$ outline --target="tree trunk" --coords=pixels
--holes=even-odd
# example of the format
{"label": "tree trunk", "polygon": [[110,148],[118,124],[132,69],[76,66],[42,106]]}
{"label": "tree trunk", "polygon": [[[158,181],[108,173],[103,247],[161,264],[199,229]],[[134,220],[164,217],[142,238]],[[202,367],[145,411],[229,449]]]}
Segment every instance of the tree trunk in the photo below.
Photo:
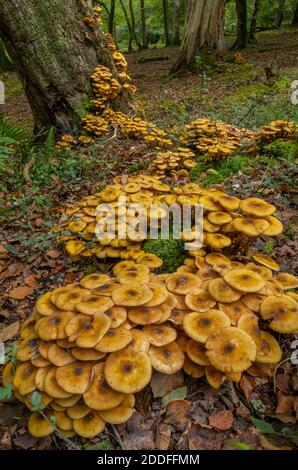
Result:
{"label": "tree trunk", "polygon": [[[81,128],[81,121],[80,112],[86,101],[92,94],[90,74],[99,63],[109,68],[117,80],[118,74],[107,41],[98,23],[89,28],[83,21],[84,18],[90,18],[94,17],[91,0],[70,0],[66,2],[59,0],[25,0],[9,0],[0,2],[0,35],[14,64],[21,79],[34,115],[35,133],[44,134],[53,126],[61,132],[68,132]],[[116,109],[127,111],[129,106],[126,96],[122,94],[110,104]]]}
{"label": "tree trunk", "polygon": [[278,0],[278,6],[276,12],[274,23],[274,27],[279,28],[281,28],[283,20],[284,14],[284,10],[285,0]]}
{"label": "tree trunk", "polygon": [[184,37],[177,62],[173,66],[172,71],[175,72],[181,69],[193,69],[198,51],[204,48],[220,51],[223,49],[224,33],[224,16],[225,0],[186,0],[185,24]]}
{"label": "tree trunk", "polygon": [[0,39],[0,72],[4,72],[13,71],[14,69],[14,67],[7,53],[4,45],[2,41]]}
{"label": "tree trunk", "polygon": [[292,24],[293,27],[298,26],[298,0],[297,0],[295,8],[293,17]]}
{"label": "tree trunk", "polygon": [[141,19],[142,37],[142,47],[143,49],[147,49],[148,47],[148,39],[147,28],[146,19],[145,4],[145,0],[140,0],[140,5]]}
{"label": "tree trunk", "polygon": [[237,25],[237,37],[236,41],[232,47],[232,49],[238,50],[241,49],[245,49],[248,45],[248,34],[247,21],[248,17],[247,8],[247,0],[236,0]]}
{"label": "tree trunk", "polygon": [[261,2],[261,0],[255,0],[254,4],[254,8],[251,19],[249,34],[249,42],[254,43],[252,42],[256,42],[256,33],[257,19],[260,8]]}
{"label": "tree trunk", "polygon": [[114,35],[114,28],[115,10],[115,0],[111,0],[111,3],[109,15],[109,19],[108,30],[109,34]]}
{"label": "tree trunk", "polygon": [[181,43],[180,37],[179,18],[180,4],[180,0],[173,0],[173,22],[172,33],[171,44],[174,46],[179,46]]}
{"label": "tree trunk", "polygon": [[140,51],[142,48],[142,46],[137,36],[136,31],[136,25],[134,12],[132,0],[129,0],[129,8],[131,20],[131,28],[132,36],[135,41],[137,47]]}
{"label": "tree trunk", "polygon": [[131,25],[127,10],[126,9],[123,0],[120,0],[120,4],[122,8],[126,21],[129,33],[128,50],[128,51],[132,51],[132,43],[134,39]]}
{"label": "tree trunk", "polygon": [[171,45],[170,44],[169,24],[169,17],[168,4],[168,0],[163,0],[163,12],[164,26],[165,44],[167,46]]}

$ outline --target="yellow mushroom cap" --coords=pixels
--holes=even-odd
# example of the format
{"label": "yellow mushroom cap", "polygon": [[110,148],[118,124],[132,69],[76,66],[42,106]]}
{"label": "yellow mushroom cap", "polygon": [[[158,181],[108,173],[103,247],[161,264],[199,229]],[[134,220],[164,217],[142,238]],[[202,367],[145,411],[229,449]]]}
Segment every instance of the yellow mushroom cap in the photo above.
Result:
{"label": "yellow mushroom cap", "polygon": [[240,300],[226,304],[222,303],[218,303],[218,305],[219,309],[225,313],[230,319],[232,325],[236,325],[238,321],[241,317],[242,315],[252,313],[250,309],[246,307],[242,301]]}
{"label": "yellow mushroom cap", "polygon": [[51,292],[48,292],[40,297],[36,303],[35,307],[37,312],[41,315],[45,316],[58,313],[61,311],[50,301],[51,296]]}
{"label": "yellow mushroom cap", "polygon": [[[57,382],[56,377],[56,373],[58,369],[54,366],[50,367],[44,379],[43,386],[44,390],[46,393],[54,398],[62,399],[65,398],[69,398],[72,394],[73,393],[69,393],[62,388],[60,386]],[[43,377],[39,376],[40,382],[41,386],[42,384]]]}
{"label": "yellow mushroom cap", "polygon": [[77,361],[77,362],[58,368],[56,372],[56,380],[59,386],[64,390],[69,393],[74,394],[81,394],[85,392],[89,387],[91,382],[92,376],[92,363],[81,362]]}
{"label": "yellow mushroom cap", "polygon": [[231,245],[231,239],[227,237],[224,235],[217,233],[207,233],[205,238],[205,242],[207,245],[211,247],[215,250],[220,250]]}
{"label": "yellow mushroom cap", "polygon": [[17,350],[16,355],[17,360],[21,361],[23,362],[28,361],[34,357],[35,357],[38,352],[39,344],[39,339],[35,337],[36,338],[32,338],[22,341]]}
{"label": "yellow mushroom cap", "polygon": [[229,303],[234,302],[240,299],[242,294],[242,293],[236,290],[231,287],[221,278],[216,278],[218,279],[211,280],[208,285],[208,289],[209,293],[211,296],[213,298],[217,301],[223,303]]}
{"label": "yellow mushroom cap", "polygon": [[166,374],[173,374],[182,369],[184,361],[184,354],[176,342],[171,343],[161,347],[158,347],[151,345],[148,353],[151,361],[152,367],[159,372]]}
{"label": "yellow mushroom cap", "polygon": [[202,281],[198,277],[193,274],[189,273],[185,273],[174,273],[169,276],[166,283],[167,288],[169,291],[179,295],[185,295],[193,289],[201,287]]}
{"label": "yellow mushroom cap", "polygon": [[101,340],[108,330],[110,326],[110,319],[103,313],[96,313],[92,316],[80,314],[76,315],[69,323],[66,328],[66,333],[71,341],[75,341],[78,347],[88,348],[92,348]]}
{"label": "yellow mushroom cap", "polygon": [[218,310],[211,309],[203,313],[199,312],[195,312],[188,314],[184,317],[183,324],[183,328],[189,337],[193,339],[198,342],[205,343],[208,337],[215,333],[218,329],[230,326],[230,320],[228,316],[224,313]]}
{"label": "yellow mushroom cap", "polygon": [[52,314],[48,316],[41,318],[36,324],[36,331],[38,335],[42,340],[47,341],[61,339],[63,339],[67,337],[65,330],[66,327],[73,318],[74,318],[75,314],[71,312],[62,312],[58,314]]}
{"label": "yellow mushroom cap", "polygon": [[107,310],[113,306],[113,301],[109,297],[101,296],[97,296],[93,294],[89,294],[81,298],[80,302],[75,305],[75,309],[79,312],[88,315],[93,315],[96,313],[103,313]]}
{"label": "yellow mushroom cap", "polygon": [[259,217],[264,217],[271,216],[276,210],[275,206],[261,199],[253,197],[243,200],[240,204],[240,211],[247,215],[253,215]]}
{"label": "yellow mushroom cap", "polygon": [[112,295],[112,299],[115,305],[132,307],[144,305],[144,304],[152,299],[153,293],[149,287],[145,285],[138,286],[132,283],[133,284],[126,284],[113,290]]}
{"label": "yellow mushroom cap", "polygon": [[80,419],[73,419],[73,427],[75,431],[79,436],[84,438],[91,439],[97,436],[103,431],[105,427],[105,423],[96,411],[90,411],[87,415]]}
{"label": "yellow mushroom cap", "polygon": [[48,351],[48,360],[53,364],[58,367],[70,364],[75,361],[75,359],[72,355],[71,350],[64,348],[60,348],[57,344],[53,343],[50,347]]}
{"label": "yellow mushroom cap", "polygon": [[101,352],[108,353],[118,351],[126,347],[132,340],[132,335],[129,329],[121,328],[112,329],[108,330],[101,340],[96,344],[95,349]]}
{"label": "yellow mushroom cap", "polygon": [[147,284],[149,288],[150,288],[153,293],[153,295],[152,299],[145,304],[143,305],[146,307],[155,307],[160,305],[167,300],[169,294],[166,288],[163,284],[155,282],[151,282]]}
{"label": "yellow mushroom cap", "polygon": [[236,217],[233,221],[233,225],[236,231],[243,233],[248,236],[252,237],[256,237],[262,234],[270,225],[268,221],[264,219],[260,219],[249,217]]}
{"label": "yellow mushroom cap", "polygon": [[294,289],[298,287],[298,279],[296,276],[286,273],[279,273],[273,278],[276,280],[281,284],[284,289],[285,290],[290,289]]}
{"label": "yellow mushroom cap", "polygon": [[272,216],[269,216],[264,219],[270,224],[269,226],[263,233],[264,236],[268,236],[271,237],[280,235],[283,231],[283,224],[276,218]]}
{"label": "yellow mushroom cap", "polygon": [[72,354],[75,359],[81,361],[97,361],[101,360],[105,357],[105,353],[100,352],[98,351],[94,348],[85,348],[74,347],[71,351]]}
{"label": "yellow mushroom cap", "polygon": [[240,204],[240,200],[237,198],[236,197],[224,194],[216,198],[216,201],[225,209],[229,211],[235,211],[239,208]]}
{"label": "yellow mushroom cap", "polygon": [[151,269],[156,269],[162,266],[163,265],[163,261],[157,256],[153,254],[149,253],[146,253],[137,258],[137,263],[143,264],[148,266],[150,270]]}
{"label": "yellow mushroom cap", "polygon": [[185,297],[185,302],[188,308],[191,310],[199,312],[203,312],[215,306],[216,304],[216,300],[215,300],[209,295],[208,291],[198,288],[199,289],[194,289],[189,292]]}
{"label": "yellow mushroom cap", "polygon": [[254,361],[255,361],[257,349],[253,340],[247,333],[236,327],[227,327],[221,329],[207,340],[206,345],[207,355],[212,365],[219,370],[223,372],[241,372],[249,368]]}
{"label": "yellow mushroom cap", "polygon": [[125,308],[125,307],[118,306],[114,306],[106,311],[105,310],[105,314],[110,320],[110,328],[117,328],[123,324],[127,318],[127,312]]}
{"label": "yellow mushroom cap", "polygon": [[256,253],[252,255],[252,258],[258,263],[265,266],[270,269],[274,271],[279,271],[280,268],[277,262],[271,258],[267,256],[262,253]]}
{"label": "yellow mushroom cap", "polygon": [[199,365],[202,366],[206,366],[210,365],[210,362],[206,354],[206,350],[205,345],[196,341],[192,339],[187,341],[186,348],[186,352],[188,356],[194,363]]}
{"label": "yellow mushroom cap", "polygon": [[257,274],[266,281],[272,278],[272,271],[268,268],[267,267],[252,263],[248,263],[245,268],[251,270]]}
{"label": "yellow mushroom cap", "polygon": [[158,347],[161,347],[173,342],[176,338],[177,336],[177,332],[173,328],[163,325],[158,325],[154,326],[155,325],[151,326],[144,327],[143,331],[148,337],[151,344]]}
{"label": "yellow mushroom cap", "polygon": [[80,280],[80,285],[85,289],[94,289],[109,281],[110,277],[104,274],[91,274],[87,276],[86,276]]}
{"label": "yellow mushroom cap", "polygon": [[265,298],[265,296],[261,294],[257,293],[253,293],[255,294],[247,294],[242,296],[241,298],[241,302],[250,310],[254,312],[258,312],[260,311],[260,307],[262,302]]}
{"label": "yellow mushroom cap", "polygon": [[265,285],[265,280],[261,278],[258,274],[248,269],[242,268],[244,269],[233,269],[228,271],[224,276],[224,280],[228,285],[237,290],[243,292],[248,293],[252,293],[260,291]]}
{"label": "yellow mushroom cap", "polygon": [[54,426],[51,422],[49,418],[49,417],[43,415],[36,411],[36,412],[32,413],[29,419],[28,424],[28,429],[31,435],[38,438],[45,437],[49,435],[54,432]]}
{"label": "yellow mushroom cap", "polygon": [[185,356],[184,364],[183,365],[183,369],[185,373],[186,374],[194,378],[200,378],[204,376],[205,375],[205,371],[204,367],[201,366],[192,361],[188,356]]}
{"label": "yellow mushroom cap", "polygon": [[259,338],[261,333],[258,324],[259,319],[258,318],[255,314],[251,313],[248,313],[241,316],[237,324],[237,327],[249,334],[254,340],[255,341]]}
{"label": "yellow mushroom cap", "polygon": [[105,363],[100,363],[95,365],[93,369],[93,377],[92,382],[89,388],[83,395],[84,401],[88,407],[97,410],[105,410],[113,408],[117,406],[122,402],[124,398],[124,394],[111,388],[106,379],[104,373]]}
{"label": "yellow mushroom cap", "polygon": [[132,340],[129,344],[125,349],[125,352],[130,353],[134,353],[143,352],[147,353],[149,350],[150,344],[148,336],[141,330],[135,328],[131,330],[132,338]]}
{"label": "yellow mushroom cap", "polygon": [[214,225],[221,225],[229,223],[232,221],[232,218],[230,214],[226,212],[220,211],[216,211],[214,212],[210,212],[207,217],[209,222],[213,224]]}
{"label": "yellow mushroom cap", "polygon": [[257,352],[256,361],[260,363],[272,364],[276,364],[280,362],[282,357],[282,352],[278,342],[274,337],[265,331],[261,331],[259,338],[255,340],[257,347]]}
{"label": "yellow mushroom cap", "polygon": [[91,410],[84,402],[82,398],[80,398],[80,400],[72,406],[68,407],[66,410],[66,414],[72,419],[80,419],[86,416]]}
{"label": "yellow mushroom cap", "polygon": [[63,431],[69,431],[73,430],[73,422],[71,418],[67,415],[65,411],[54,411],[53,414],[56,420],[56,423],[57,427]]}
{"label": "yellow mushroom cap", "polygon": [[148,355],[143,352],[136,353],[119,351],[111,354],[106,361],[104,373],[108,384],[115,390],[124,393],[135,393],[143,389],[150,381],[152,372],[151,363]]}
{"label": "yellow mushroom cap", "polygon": [[134,412],[135,399],[133,394],[128,394],[120,405],[114,408],[107,410],[99,412],[102,419],[108,423],[116,425],[124,423],[128,421]]}
{"label": "yellow mushroom cap", "polygon": [[205,257],[205,261],[212,266],[219,264],[226,263],[230,265],[231,265],[231,262],[228,257],[220,253],[214,252],[216,253],[212,252],[214,253],[210,253]]}
{"label": "yellow mushroom cap", "polygon": [[290,333],[294,332],[298,330],[298,304],[293,298],[286,295],[279,296],[281,297],[274,296],[270,296],[264,299],[261,305],[260,311],[261,315],[264,320],[271,320],[270,327],[273,330],[282,333]]}
{"label": "yellow mushroom cap", "polygon": [[25,362],[17,367],[13,381],[13,386],[18,390],[21,395],[25,395],[30,393],[34,391],[36,387],[35,382],[35,377],[38,369],[29,362]]}
{"label": "yellow mushroom cap", "polygon": [[205,367],[205,373],[207,381],[212,388],[217,389],[221,387],[225,380],[225,375],[221,372],[212,366],[207,366],[209,367]]}

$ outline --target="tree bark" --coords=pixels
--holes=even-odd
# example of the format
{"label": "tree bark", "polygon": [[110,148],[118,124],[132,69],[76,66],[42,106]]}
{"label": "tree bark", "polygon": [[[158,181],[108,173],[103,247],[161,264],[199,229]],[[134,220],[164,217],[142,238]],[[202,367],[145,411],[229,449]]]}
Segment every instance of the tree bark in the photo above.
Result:
{"label": "tree bark", "polygon": [[174,46],[178,46],[181,44],[179,22],[180,1],[181,0],[173,0],[173,20],[172,33],[171,44]]}
{"label": "tree bark", "polygon": [[124,14],[126,21],[129,33],[128,50],[128,51],[132,51],[132,44],[134,39],[131,25],[127,10],[124,4],[123,0],[120,0],[120,4]]}
{"label": "tree bark", "polygon": [[249,32],[249,42],[251,42],[251,43],[256,41],[256,33],[257,19],[260,8],[261,2],[261,0],[255,0],[254,5],[254,9],[252,14]]}
{"label": "tree bark", "polygon": [[224,16],[225,0],[186,0],[185,27],[183,40],[178,58],[172,69],[173,72],[183,69],[193,69],[198,51],[202,49],[215,49],[219,52],[223,49],[224,33]]}
{"label": "tree bark", "polygon": [[292,24],[293,27],[298,26],[298,0],[296,2],[296,4],[293,17]]}
{"label": "tree bark", "polygon": [[169,13],[168,4],[168,0],[163,0],[163,11],[164,29],[165,41],[165,45],[168,46],[170,45],[170,41],[169,24]]}
{"label": "tree bark", "polygon": [[236,41],[232,47],[232,49],[238,50],[243,49],[245,49],[248,45],[248,34],[247,21],[248,17],[247,8],[247,0],[236,0],[237,25],[237,37]]}
{"label": "tree bark", "polygon": [[[69,132],[81,128],[81,121],[80,112],[86,101],[92,94],[90,75],[97,65],[101,64],[109,68],[117,80],[118,74],[106,38],[97,22],[92,28],[85,25],[82,19],[94,16],[91,0],[70,0],[66,2],[59,0],[11,0],[7,2],[3,0],[0,4],[0,35],[21,79],[33,113],[36,134],[45,134],[53,125],[59,132]],[[110,104],[116,109],[128,111],[129,103],[125,95],[123,94]]]}
{"label": "tree bark", "polygon": [[140,5],[141,19],[142,37],[142,47],[143,49],[147,49],[148,47],[148,39],[147,28],[146,19],[145,4],[145,0],[140,0]]}
{"label": "tree bark", "polygon": [[283,20],[284,14],[284,10],[285,0],[278,0],[278,6],[276,11],[274,23],[274,27],[279,28],[281,28]]}
{"label": "tree bark", "polygon": [[4,45],[2,41],[0,39],[0,72],[4,72],[13,71],[14,69],[14,67],[7,53]]}

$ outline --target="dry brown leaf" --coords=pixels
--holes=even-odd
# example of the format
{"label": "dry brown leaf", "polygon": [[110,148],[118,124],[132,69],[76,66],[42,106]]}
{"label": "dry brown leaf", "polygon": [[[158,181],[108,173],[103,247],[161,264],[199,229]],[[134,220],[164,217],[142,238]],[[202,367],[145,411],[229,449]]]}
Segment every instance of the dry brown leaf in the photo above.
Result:
{"label": "dry brown leaf", "polygon": [[156,443],[156,449],[159,450],[168,450],[169,448],[171,437],[172,431],[170,426],[166,424],[160,424],[157,430]]}
{"label": "dry brown leaf", "polygon": [[166,396],[170,392],[184,385],[184,377],[182,371],[178,371],[176,374],[168,375],[162,374],[158,372],[154,372],[150,383],[152,390],[154,398],[158,398]]}
{"label": "dry brown leaf", "polygon": [[36,280],[40,277],[36,274],[32,274],[28,276],[27,276],[24,281],[27,286],[34,288],[38,286],[38,281]]}
{"label": "dry brown leaf", "polygon": [[260,443],[263,449],[268,450],[274,450],[278,451],[283,450],[292,450],[292,448],[287,446],[277,446],[270,442],[266,437],[262,436],[260,438]]}
{"label": "dry brown leaf", "polygon": [[290,412],[294,405],[295,401],[295,397],[293,396],[286,395],[280,391],[278,392],[277,393],[277,406],[275,412],[275,413],[286,414]]}
{"label": "dry brown leaf", "polygon": [[9,340],[16,336],[18,333],[20,329],[20,322],[18,321],[15,322],[5,327],[0,333],[0,341],[4,342]]}
{"label": "dry brown leaf", "polygon": [[18,274],[22,273],[24,269],[24,265],[21,263],[17,262],[9,265],[7,269],[1,273],[0,278],[1,279],[6,279],[17,276]]}
{"label": "dry brown leaf", "polygon": [[0,259],[5,260],[3,259],[7,259],[9,258],[9,254],[8,250],[3,247],[4,246],[0,244]]}
{"label": "dry brown leaf", "polygon": [[8,296],[10,298],[17,300],[22,300],[27,297],[33,294],[34,290],[32,287],[26,286],[19,286],[9,291]]}
{"label": "dry brown leaf", "polygon": [[51,249],[47,251],[46,254],[49,258],[53,259],[57,259],[61,256],[61,252],[57,250],[53,249]]}
{"label": "dry brown leaf", "polygon": [[223,410],[213,414],[208,418],[210,426],[219,430],[223,431],[228,430],[232,427],[233,423],[233,415],[231,411],[229,410]]}
{"label": "dry brown leaf", "polygon": [[244,393],[245,397],[249,403],[253,392],[255,388],[255,381],[253,377],[250,377],[246,375],[243,375],[239,383],[240,387]]}
{"label": "dry brown leaf", "polygon": [[185,429],[189,420],[189,414],[191,406],[191,402],[187,400],[175,400],[170,402],[167,406],[166,415],[164,419],[164,424],[171,424],[175,425],[178,429],[182,430]]}
{"label": "dry brown leaf", "polygon": [[131,433],[126,435],[123,441],[126,450],[154,450],[155,446],[153,438],[153,432],[149,430],[141,429],[140,429],[133,433]]}

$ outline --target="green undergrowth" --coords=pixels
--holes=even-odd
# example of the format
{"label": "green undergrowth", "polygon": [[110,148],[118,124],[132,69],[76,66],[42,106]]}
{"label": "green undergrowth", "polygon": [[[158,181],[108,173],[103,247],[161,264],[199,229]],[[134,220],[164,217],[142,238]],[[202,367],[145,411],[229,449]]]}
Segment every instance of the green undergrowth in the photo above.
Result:
{"label": "green undergrowth", "polygon": [[158,274],[175,272],[178,267],[182,265],[187,256],[184,249],[184,245],[183,241],[171,238],[166,240],[159,239],[146,241],[143,247],[144,252],[155,254],[163,260],[163,266],[155,271]]}

